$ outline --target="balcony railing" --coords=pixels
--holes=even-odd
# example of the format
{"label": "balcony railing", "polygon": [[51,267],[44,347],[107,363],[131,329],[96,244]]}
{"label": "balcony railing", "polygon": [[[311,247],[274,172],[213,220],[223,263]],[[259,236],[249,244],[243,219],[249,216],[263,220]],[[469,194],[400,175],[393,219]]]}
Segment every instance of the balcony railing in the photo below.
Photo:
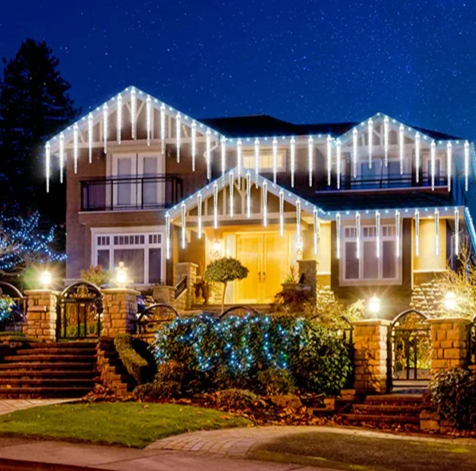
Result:
{"label": "balcony railing", "polygon": [[123,177],[97,178],[81,182],[81,211],[100,211],[158,209],[167,209],[183,199],[183,180],[175,176],[165,175],[156,175],[143,177]]}

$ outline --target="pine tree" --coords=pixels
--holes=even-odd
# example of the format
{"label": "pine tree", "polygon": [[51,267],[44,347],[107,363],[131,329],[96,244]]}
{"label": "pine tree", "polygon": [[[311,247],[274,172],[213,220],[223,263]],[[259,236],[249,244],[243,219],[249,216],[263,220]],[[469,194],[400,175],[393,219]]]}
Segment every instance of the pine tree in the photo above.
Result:
{"label": "pine tree", "polygon": [[58,222],[64,221],[65,199],[65,188],[54,185],[52,194],[48,199],[44,194],[44,145],[47,139],[56,134],[78,116],[79,112],[74,107],[68,91],[72,86],[62,78],[58,70],[59,62],[45,42],[38,42],[28,38],[21,46],[15,57],[9,60],[3,59],[5,65],[3,78],[0,82],[0,200],[5,209],[13,210],[17,214],[39,209],[47,220]]}

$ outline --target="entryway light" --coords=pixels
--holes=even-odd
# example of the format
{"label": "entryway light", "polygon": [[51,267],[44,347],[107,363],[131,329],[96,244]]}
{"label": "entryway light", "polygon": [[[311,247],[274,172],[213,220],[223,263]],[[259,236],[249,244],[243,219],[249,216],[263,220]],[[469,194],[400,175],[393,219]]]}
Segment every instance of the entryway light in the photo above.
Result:
{"label": "entryway light", "polygon": [[41,273],[40,278],[40,282],[43,288],[46,289],[51,285],[52,278],[51,273],[47,270],[45,270]]}
{"label": "entryway light", "polygon": [[127,273],[127,269],[124,264],[124,262],[119,262],[118,268],[117,266],[115,270],[116,272],[116,280],[115,280],[118,287],[123,288],[127,285],[128,280]]}
{"label": "entryway light", "polygon": [[377,315],[380,311],[381,303],[379,298],[374,295],[368,302],[368,309],[371,314]]}
{"label": "entryway light", "polygon": [[456,298],[455,293],[450,291],[445,295],[445,299],[444,301],[446,310],[451,311],[455,310],[456,306]]}

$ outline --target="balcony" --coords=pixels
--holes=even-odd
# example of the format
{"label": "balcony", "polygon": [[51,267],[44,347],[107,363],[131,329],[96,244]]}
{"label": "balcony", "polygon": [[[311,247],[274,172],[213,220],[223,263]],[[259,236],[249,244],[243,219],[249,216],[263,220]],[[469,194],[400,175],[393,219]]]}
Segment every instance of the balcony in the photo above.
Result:
{"label": "balcony", "polygon": [[81,211],[106,211],[166,209],[171,207],[183,199],[183,180],[175,176],[165,175],[156,175],[141,177],[123,177],[97,178],[81,181]]}

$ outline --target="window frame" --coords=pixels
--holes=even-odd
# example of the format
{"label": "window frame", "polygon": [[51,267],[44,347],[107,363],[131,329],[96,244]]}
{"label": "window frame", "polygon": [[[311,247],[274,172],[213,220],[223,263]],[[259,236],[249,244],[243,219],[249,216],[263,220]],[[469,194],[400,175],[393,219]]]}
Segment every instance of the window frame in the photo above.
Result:
{"label": "window frame", "polygon": [[[273,148],[260,148],[260,164],[259,171],[264,173],[268,173],[273,171],[272,161],[273,157]],[[277,168],[277,172],[285,172],[287,169],[287,151],[278,147],[277,154],[277,159],[278,163]],[[254,170],[254,151],[248,150],[243,150],[243,169],[249,169]],[[263,167],[261,163],[264,155],[269,156],[271,160],[271,166]],[[252,166],[248,167],[245,164],[245,159],[250,158],[253,164]],[[281,164],[279,163],[281,160]]]}

